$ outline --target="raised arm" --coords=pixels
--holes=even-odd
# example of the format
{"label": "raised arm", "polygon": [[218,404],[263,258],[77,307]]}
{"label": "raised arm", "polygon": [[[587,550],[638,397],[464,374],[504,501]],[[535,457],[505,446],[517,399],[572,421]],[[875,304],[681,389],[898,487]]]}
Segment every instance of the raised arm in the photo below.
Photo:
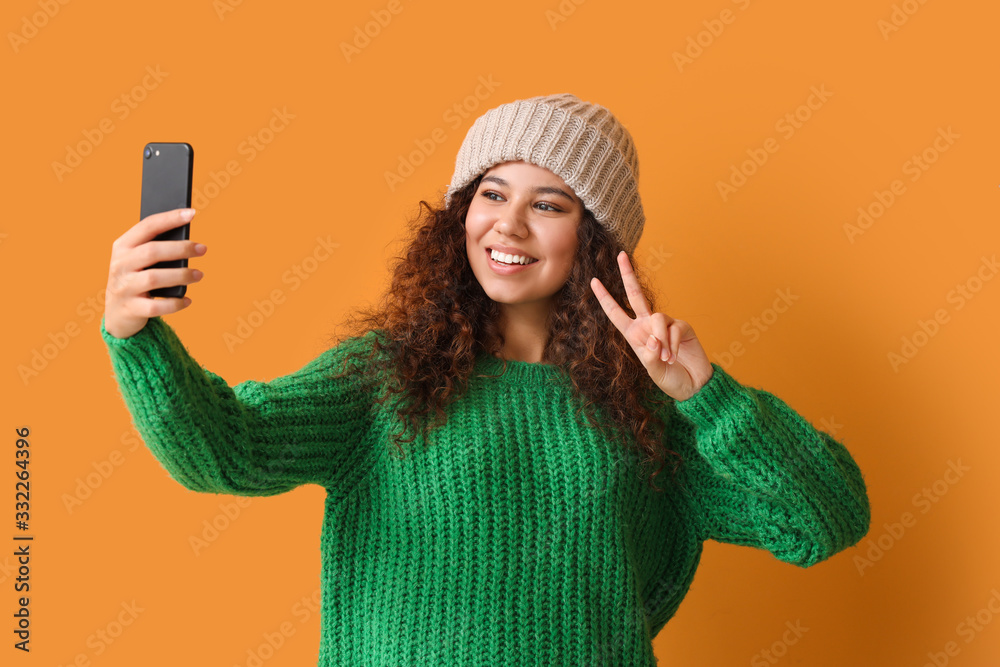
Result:
{"label": "raised arm", "polygon": [[187,351],[172,328],[161,317],[152,317],[140,331],[126,338],[116,338],[106,331],[102,317],[101,328],[121,394],[136,427],[153,455],[173,479],[191,491],[250,496],[267,496],[285,492],[303,484],[314,483],[343,492],[365,463],[370,420],[370,397],[351,379],[330,380],[327,376],[334,370],[339,370],[345,353],[365,343],[373,332],[329,349],[293,373],[265,382],[248,380],[231,387],[224,379],[200,366]]}
{"label": "raised arm", "polygon": [[781,400],[767,391],[743,386],[713,362],[714,375],[695,395],[673,404],[682,419],[675,416],[672,432],[684,447],[693,512],[697,519],[701,538],[765,549],[781,560],[804,568],[814,565],[857,543],[869,531],[871,515],[865,482],[859,468],[845,446],[826,433],[818,430]]}

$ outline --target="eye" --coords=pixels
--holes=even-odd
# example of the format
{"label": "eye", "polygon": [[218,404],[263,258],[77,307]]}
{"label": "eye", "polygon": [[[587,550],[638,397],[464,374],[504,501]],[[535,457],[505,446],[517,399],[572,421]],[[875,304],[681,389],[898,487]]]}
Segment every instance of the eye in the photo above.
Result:
{"label": "eye", "polygon": [[[536,205],[548,207],[542,210],[556,212],[561,212],[561,209],[544,202],[540,202]],[[499,197],[503,197],[498,193],[494,191],[488,190],[481,193],[483,197],[485,197],[491,201],[498,201],[497,199],[493,199],[490,195],[496,195]]]}

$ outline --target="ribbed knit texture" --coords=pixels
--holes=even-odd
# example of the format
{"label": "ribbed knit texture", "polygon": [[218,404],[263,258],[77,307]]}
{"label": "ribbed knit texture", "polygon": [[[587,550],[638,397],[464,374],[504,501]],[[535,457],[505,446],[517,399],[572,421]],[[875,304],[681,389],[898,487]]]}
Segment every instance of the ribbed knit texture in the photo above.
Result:
{"label": "ribbed knit texture", "polygon": [[605,106],[583,101],[569,92],[512,101],[489,110],[475,120],[458,151],[453,176],[445,195],[446,206],[454,194],[477,176],[496,164],[520,160],[546,168],[562,178],[603,226],[616,238],[627,252],[633,252],[642,234],[645,218],[638,189],[639,161],[633,138],[627,129]]}
{"label": "ribbed knit texture", "polygon": [[389,437],[401,425],[349,379],[327,379],[348,350],[370,345],[372,332],[329,349],[293,373],[266,382],[248,380],[232,387],[196,362],[164,319],[155,316],[136,335],[118,340],[101,328],[124,401],[148,448],[172,479],[191,491],[249,496],[272,496],[312,482],[327,489],[322,541],[320,666],[656,665],[650,641],[674,614],[691,585],[706,539],[765,549],[781,561],[807,568],[858,542],[870,528],[870,509],[863,475],[845,447],[767,392],[741,385],[716,364],[710,381],[686,401],[665,403],[660,414],[668,420],[670,445],[685,457],[686,493],[669,486],[669,470],[658,477],[663,495],[649,490],[632,454],[573,418],[582,401],[573,396],[568,378],[558,366],[511,361],[500,378],[503,361],[481,353],[466,396],[448,408],[448,424],[430,432],[428,447],[407,447],[405,459],[393,455]]}

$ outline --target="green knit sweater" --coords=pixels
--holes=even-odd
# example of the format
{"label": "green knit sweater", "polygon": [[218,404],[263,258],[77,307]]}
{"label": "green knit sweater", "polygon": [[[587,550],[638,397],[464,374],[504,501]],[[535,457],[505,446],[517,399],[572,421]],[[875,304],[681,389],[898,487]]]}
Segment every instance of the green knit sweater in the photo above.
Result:
{"label": "green knit sweater", "polygon": [[197,364],[165,320],[154,316],[136,335],[118,340],[101,327],[123,399],[146,445],[172,479],[193,492],[269,497],[311,482],[327,489],[322,539],[320,666],[501,665],[657,665],[650,642],[674,614],[692,583],[705,540],[752,546],[799,567],[809,567],[857,543],[870,529],[870,509],[863,475],[845,447],[768,392],[741,385],[715,363],[712,378],[689,400],[666,402],[658,414],[668,422],[669,447],[685,456],[683,492],[670,484],[668,469],[656,479],[664,494],[650,490],[633,454],[587,425],[564,372],[555,365],[510,361],[501,377],[502,359],[480,353],[467,393],[447,409],[448,423],[429,432],[427,448],[407,445],[402,458],[389,439],[403,424],[348,379],[330,380],[345,352],[370,344],[372,332],[330,348],[293,373],[266,382],[248,380],[234,386]]}

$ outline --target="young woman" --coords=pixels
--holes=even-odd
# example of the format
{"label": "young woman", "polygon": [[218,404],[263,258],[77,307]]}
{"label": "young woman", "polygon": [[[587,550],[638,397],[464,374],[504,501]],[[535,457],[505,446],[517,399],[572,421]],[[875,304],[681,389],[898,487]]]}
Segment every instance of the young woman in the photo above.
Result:
{"label": "young woman", "polygon": [[[202,273],[190,268],[144,270],[155,262],[204,254],[193,241],[152,241],[157,234],[190,220],[190,209],[149,215],[113,243],[102,335],[132,419],[152,453],[176,482],[196,492],[268,496],[314,482],[328,491],[320,546],[323,555],[320,665],[656,664],[650,641],[676,612],[692,581],[707,539],[765,549],[782,561],[807,568],[857,543],[869,530],[870,511],[864,477],[846,448],[766,391],[742,385],[708,358],[689,323],[658,311],[630,259],[644,226],[637,153],[630,133],[606,108],[564,93],[515,101],[486,111],[466,133],[442,207],[422,203],[414,234],[381,305],[355,321],[356,330],[295,372],[268,382],[249,380],[232,386],[194,361],[163,316],[188,306],[191,299],[150,299],[149,289],[199,281]],[[655,484],[669,457],[667,486]]]}

